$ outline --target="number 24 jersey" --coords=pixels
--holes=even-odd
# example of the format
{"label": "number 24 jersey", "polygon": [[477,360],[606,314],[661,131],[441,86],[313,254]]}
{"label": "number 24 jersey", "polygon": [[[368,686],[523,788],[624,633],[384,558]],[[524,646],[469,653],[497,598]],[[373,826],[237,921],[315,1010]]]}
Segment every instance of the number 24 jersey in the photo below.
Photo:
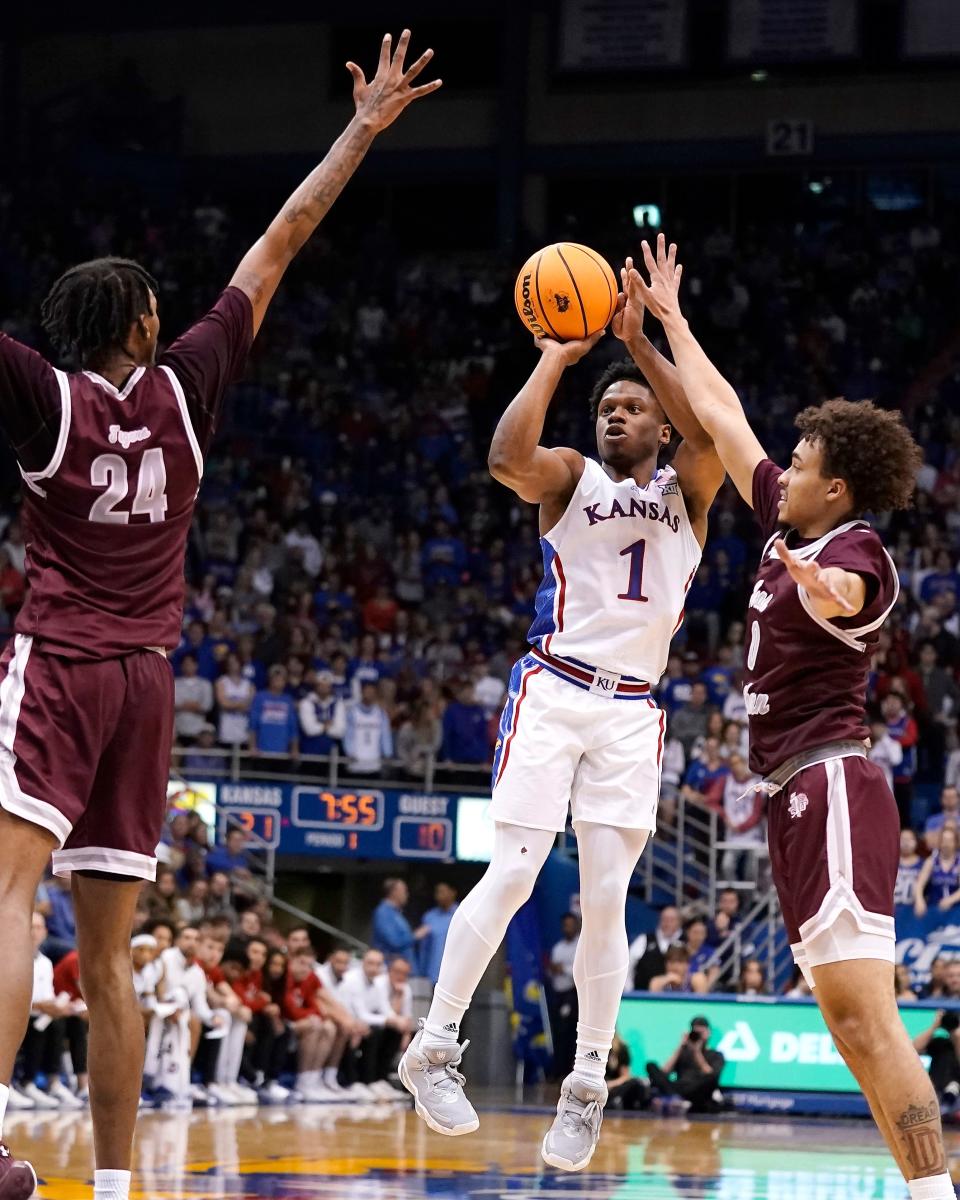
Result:
{"label": "number 24 jersey", "polygon": [[106,659],[146,646],[171,649],[179,642],[182,618],[185,548],[203,469],[203,456],[211,440],[225,387],[240,374],[252,340],[252,312],[245,294],[228,287],[212,310],[162,355],[157,366],[135,368],[120,390],[92,371],[65,373],[16,340],[0,334],[0,424],[15,449],[24,483],[22,512],[29,593],[16,621],[17,632],[37,638],[44,650],[72,659]]}

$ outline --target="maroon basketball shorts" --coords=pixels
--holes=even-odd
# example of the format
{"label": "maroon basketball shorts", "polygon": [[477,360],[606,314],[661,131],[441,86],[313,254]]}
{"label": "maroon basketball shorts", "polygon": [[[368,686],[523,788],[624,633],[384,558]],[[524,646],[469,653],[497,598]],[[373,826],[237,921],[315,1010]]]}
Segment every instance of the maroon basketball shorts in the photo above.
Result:
{"label": "maroon basketball shorts", "polygon": [[899,858],[899,820],[895,802],[882,770],[862,756],[836,757],[799,771],[768,804],[768,836],[772,871],[794,957],[811,987],[813,983],[811,968],[832,962],[859,959],[894,961],[895,938],[893,898]]}
{"label": "maroon basketball shorts", "polygon": [[88,662],[71,661],[42,651],[31,637],[18,634],[0,658],[0,804],[4,809],[51,832],[58,841],[53,856],[54,873],[63,877],[75,870],[90,870],[153,880],[156,872],[156,853],[165,813],[174,704],[172,668],[160,653],[142,649],[121,658]]}

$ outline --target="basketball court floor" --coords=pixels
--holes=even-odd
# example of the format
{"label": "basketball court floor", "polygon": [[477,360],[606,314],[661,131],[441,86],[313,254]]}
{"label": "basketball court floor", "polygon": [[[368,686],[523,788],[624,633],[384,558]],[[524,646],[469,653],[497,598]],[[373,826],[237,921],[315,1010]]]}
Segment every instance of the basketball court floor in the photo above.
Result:
{"label": "basketball court floor", "polygon": [[[552,1109],[482,1104],[479,1132],[451,1140],[430,1133],[405,1105],[222,1109],[188,1114],[145,1113],[138,1134],[136,1185],[131,1200],[243,1200],[266,1197],[287,1200],[327,1197],[339,1200],[460,1200],[562,1200],[575,1197],[622,1200],[905,1200],[906,1188],[872,1127],[865,1122],[731,1116],[721,1121],[669,1119],[612,1114],[605,1120],[600,1147],[587,1173],[567,1176],[543,1167],[538,1149]],[[90,1196],[91,1129],[87,1112],[8,1115],[4,1132],[15,1153],[31,1157],[41,1177],[40,1196],[50,1200],[87,1200]],[[960,1134],[948,1134],[949,1148],[960,1167]]]}

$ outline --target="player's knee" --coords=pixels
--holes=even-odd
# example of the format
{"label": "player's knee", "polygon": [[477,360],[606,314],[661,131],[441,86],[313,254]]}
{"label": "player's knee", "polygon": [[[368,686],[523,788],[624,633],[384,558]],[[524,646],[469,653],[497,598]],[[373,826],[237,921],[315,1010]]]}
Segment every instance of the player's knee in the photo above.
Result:
{"label": "player's knee", "polygon": [[539,864],[535,864],[520,858],[507,863],[498,864],[496,878],[496,890],[500,892],[504,906],[512,904],[517,908],[531,896],[539,871]]}
{"label": "player's knee", "polygon": [[93,1008],[100,1004],[113,1003],[136,1002],[132,983],[129,953],[125,948],[124,953],[116,955],[95,956],[81,966],[81,988],[88,1007]]}
{"label": "player's knee", "polygon": [[849,1007],[839,1014],[828,1019],[828,1026],[842,1054],[862,1063],[884,1057],[890,1052],[890,1040],[888,1023],[881,1015]]}
{"label": "player's knee", "polygon": [[597,880],[592,881],[590,887],[582,891],[580,896],[581,908],[584,920],[588,921],[594,917],[604,922],[614,920],[623,914],[626,897],[626,885],[614,875],[606,875]]}

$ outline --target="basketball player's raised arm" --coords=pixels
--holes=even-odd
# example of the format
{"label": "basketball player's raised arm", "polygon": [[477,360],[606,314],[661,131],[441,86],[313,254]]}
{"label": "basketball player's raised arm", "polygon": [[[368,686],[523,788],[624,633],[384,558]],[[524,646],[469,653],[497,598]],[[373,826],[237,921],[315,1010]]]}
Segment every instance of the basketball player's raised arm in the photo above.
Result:
{"label": "basketball player's raised arm", "polygon": [[586,339],[559,342],[548,339],[534,339],[542,356],[526,383],[505,411],[496,428],[488,456],[490,474],[527,502],[540,504],[544,499],[570,497],[577,485],[584,470],[584,458],[578,451],[564,447],[550,449],[540,445],[546,414],[564,370],[584,356],[602,336],[602,331]]}
{"label": "basketball player's raised arm", "polygon": [[391,35],[384,35],[376,75],[368,83],[361,68],[351,61],[346,64],[353,78],[353,96],[356,112],[348,125],[320,163],[289,198],[261,238],[246,253],[230,282],[249,297],[253,308],[253,330],[256,335],[271,300],[287,267],[320,223],[362,161],[377,134],[387,128],[411,102],[440,88],[440,79],[415,87],[411,85],[432,59],[433,51],[428,49],[405,71],[404,62],[411,31],[404,30],[392,55]]}
{"label": "basketball player's raised arm", "polygon": [[673,463],[695,535],[702,546],[706,541],[709,510],[723,482],[725,471],[712,440],[698,419],[687,398],[676,366],[660,353],[643,332],[644,305],[639,286],[639,274],[634,270],[632,258],[627,258],[621,273],[622,290],[612,322],[613,333],[621,339],[637,366],[641,369],[662,406],[669,422],[683,439],[674,456]]}
{"label": "basketball player's raised arm", "polygon": [[667,252],[661,235],[655,258],[647,243],[643,243],[644,260],[650,273],[650,285],[645,284],[638,271],[636,281],[646,306],[661,322],[669,342],[685,395],[696,418],[713,441],[724,467],[747,504],[753,507],[753,479],[756,468],[767,456],[750,426],[736,392],[710,360],[693,335],[680,309],[678,295],[682,268],[676,264],[676,246],[672,244]]}

